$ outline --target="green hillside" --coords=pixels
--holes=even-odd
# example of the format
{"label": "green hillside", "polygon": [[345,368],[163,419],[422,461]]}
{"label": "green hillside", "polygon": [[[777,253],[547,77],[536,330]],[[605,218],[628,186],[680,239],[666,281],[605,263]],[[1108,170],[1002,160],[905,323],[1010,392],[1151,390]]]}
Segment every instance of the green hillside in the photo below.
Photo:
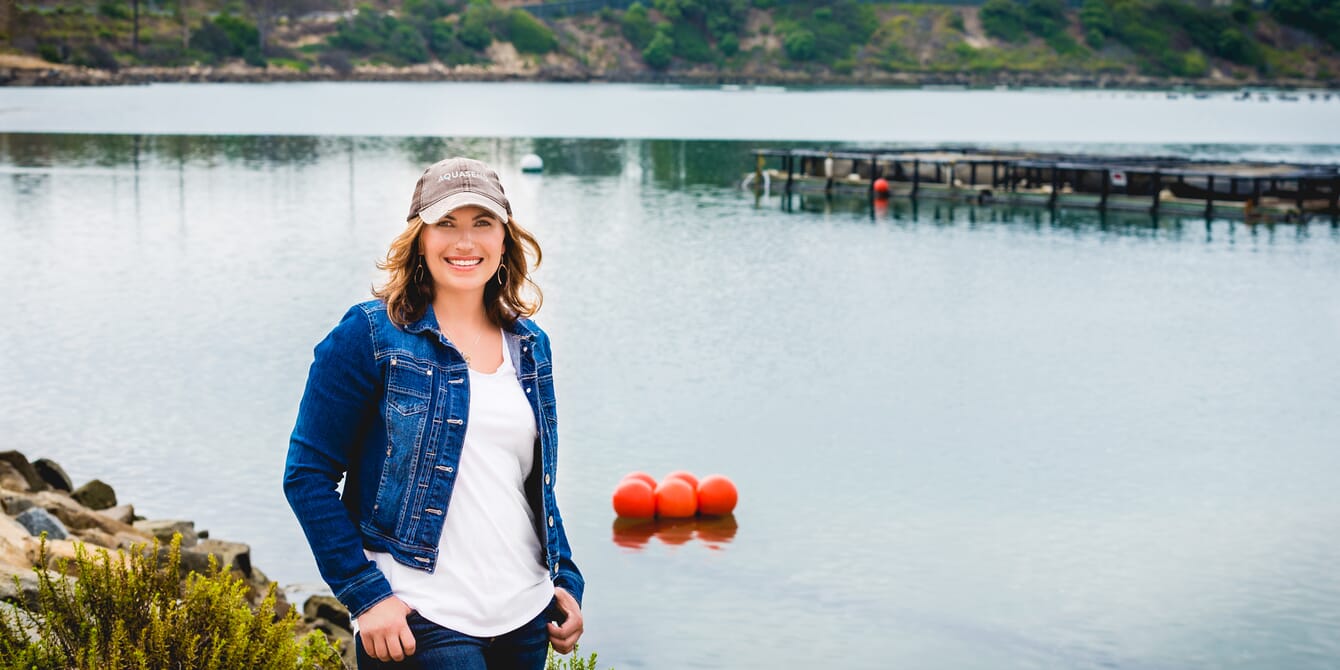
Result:
{"label": "green hillside", "polygon": [[34,3],[0,0],[4,6],[0,45],[8,54],[41,57],[45,62],[114,72],[147,68],[249,67],[278,75],[396,78],[398,71],[422,78],[497,78],[845,83],[905,83],[965,79],[974,83],[1015,80],[1174,80],[1223,85],[1272,83],[1333,85],[1340,74],[1340,0],[1277,0],[1263,4],[1242,0],[1218,4],[1165,0],[1084,0],[1078,7],[1059,0],[991,0],[974,5],[764,0],[651,0],[649,4],[543,20],[509,2],[481,0],[393,0],[352,6],[344,0],[99,0]]}

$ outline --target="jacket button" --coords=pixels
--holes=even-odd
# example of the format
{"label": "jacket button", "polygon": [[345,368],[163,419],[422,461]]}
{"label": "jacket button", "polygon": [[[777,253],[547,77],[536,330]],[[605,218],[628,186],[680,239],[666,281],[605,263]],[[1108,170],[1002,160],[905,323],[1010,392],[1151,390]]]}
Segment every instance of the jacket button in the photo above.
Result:
{"label": "jacket button", "polygon": [[554,519],[552,515],[548,517],[548,525],[551,527],[555,526],[554,525]]}
{"label": "jacket button", "polygon": [[551,476],[547,473],[546,472],[544,480],[546,485],[549,485],[551,481]]}
{"label": "jacket button", "polygon": [[426,375],[431,377],[433,373],[432,369],[428,369],[430,370],[427,370]]}
{"label": "jacket button", "polygon": [[386,452],[387,457],[392,455],[392,448],[389,444]]}
{"label": "jacket button", "polygon": [[527,394],[531,393],[531,390],[533,390],[529,387],[526,388],[526,392]]}

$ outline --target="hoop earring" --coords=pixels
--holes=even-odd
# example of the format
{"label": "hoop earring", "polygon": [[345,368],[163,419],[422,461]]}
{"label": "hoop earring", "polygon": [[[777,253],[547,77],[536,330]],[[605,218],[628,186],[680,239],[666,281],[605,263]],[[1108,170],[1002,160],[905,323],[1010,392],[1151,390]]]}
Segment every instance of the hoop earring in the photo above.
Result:
{"label": "hoop earring", "polygon": [[500,286],[505,286],[505,281],[504,277],[507,275],[508,271],[505,263],[501,263],[497,272],[497,281]]}
{"label": "hoop earring", "polygon": [[424,258],[421,254],[413,274],[413,281],[416,285],[423,283],[424,265]]}

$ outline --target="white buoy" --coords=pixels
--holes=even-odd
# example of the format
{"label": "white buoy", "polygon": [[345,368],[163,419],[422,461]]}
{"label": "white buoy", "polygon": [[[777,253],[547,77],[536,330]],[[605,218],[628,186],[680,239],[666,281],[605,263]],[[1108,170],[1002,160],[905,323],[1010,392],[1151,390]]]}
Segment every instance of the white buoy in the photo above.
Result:
{"label": "white buoy", "polygon": [[527,172],[534,173],[543,171],[543,160],[537,155],[532,153],[523,156],[520,162],[520,167],[523,172]]}

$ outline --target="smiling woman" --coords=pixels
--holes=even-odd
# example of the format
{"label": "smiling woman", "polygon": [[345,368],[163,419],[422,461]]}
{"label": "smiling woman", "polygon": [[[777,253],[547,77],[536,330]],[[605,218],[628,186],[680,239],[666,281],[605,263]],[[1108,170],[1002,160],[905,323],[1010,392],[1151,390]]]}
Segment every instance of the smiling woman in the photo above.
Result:
{"label": "smiling woman", "polygon": [[[416,185],[405,230],[396,238],[380,267],[390,275],[373,300],[355,306],[317,348],[289,449],[284,489],[312,548],[323,577],[356,619],[359,668],[542,668],[549,644],[562,654],[572,650],[583,630],[580,602],[585,582],[573,562],[556,500],[557,430],[549,339],[529,318],[539,308],[538,292],[528,275],[541,256],[534,238],[517,223],[496,172],[479,161],[453,157],[428,167]],[[346,478],[342,498],[335,490],[340,478]],[[536,289],[533,301],[522,291]]]}

